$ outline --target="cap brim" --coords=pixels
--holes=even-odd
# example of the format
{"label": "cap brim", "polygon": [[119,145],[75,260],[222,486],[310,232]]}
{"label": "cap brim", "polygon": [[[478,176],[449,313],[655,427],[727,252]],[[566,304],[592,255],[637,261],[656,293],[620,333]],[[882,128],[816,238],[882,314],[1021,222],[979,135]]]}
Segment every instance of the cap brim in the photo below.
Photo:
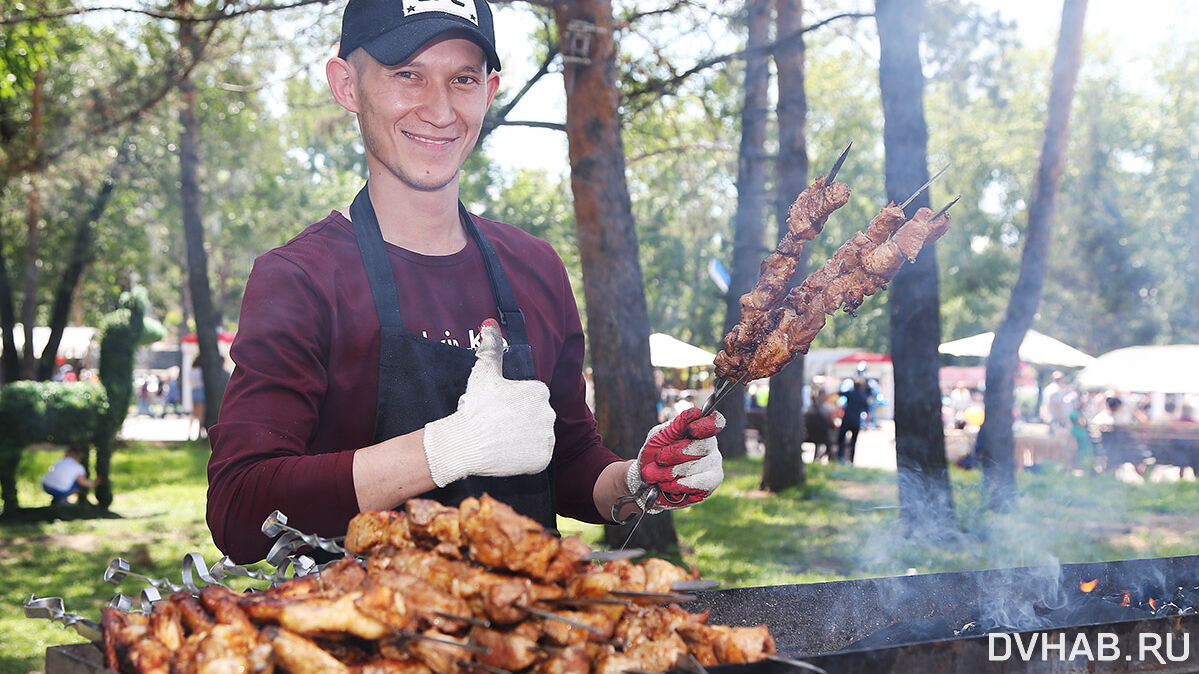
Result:
{"label": "cap brim", "polygon": [[490,69],[500,71],[500,61],[494,48],[480,29],[464,22],[442,17],[430,17],[414,21],[400,28],[382,34],[366,42],[362,46],[371,56],[384,65],[398,65],[407,61],[418,51],[435,38],[448,33],[457,33],[475,43],[484,51]]}

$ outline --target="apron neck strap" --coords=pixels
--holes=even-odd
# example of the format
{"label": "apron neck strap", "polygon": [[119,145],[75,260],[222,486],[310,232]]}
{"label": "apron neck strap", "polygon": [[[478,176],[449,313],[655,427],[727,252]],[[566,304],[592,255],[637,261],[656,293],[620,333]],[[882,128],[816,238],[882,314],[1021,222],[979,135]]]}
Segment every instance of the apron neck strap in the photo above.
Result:
{"label": "apron neck strap", "polygon": [[[361,188],[350,206],[350,213],[359,250],[364,262],[375,307],[381,326],[401,328],[401,316],[395,279],[377,217],[369,196],[368,184]],[[459,200],[458,207],[460,222],[479,247],[497,305],[499,321],[506,329],[509,344],[523,345],[528,343],[527,329],[524,316],[518,305],[493,245],[482,233],[473,219]]]}
{"label": "apron neck strap", "polygon": [[507,330],[509,344],[528,344],[525,318],[517,303],[505,273],[492,244],[482,233],[460,200],[458,206],[460,218],[464,226],[476,242],[480,249],[497,304],[497,310],[500,322]]}
{"label": "apron neck strap", "polygon": [[375,212],[368,193],[368,186],[364,185],[358,193],[350,206],[350,213],[359,250],[363,260],[376,310],[381,326],[401,328],[401,316],[395,279]]}

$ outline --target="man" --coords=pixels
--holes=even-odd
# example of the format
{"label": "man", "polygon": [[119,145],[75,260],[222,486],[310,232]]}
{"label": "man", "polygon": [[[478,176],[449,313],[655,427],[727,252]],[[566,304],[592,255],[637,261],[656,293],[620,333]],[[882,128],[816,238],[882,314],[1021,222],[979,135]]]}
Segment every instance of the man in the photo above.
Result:
{"label": "man", "polygon": [[[636,461],[623,461],[601,445],[584,393],[582,328],[563,263],[549,245],[513,227],[468,214],[458,200],[459,170],[474,146],[499,82],[491,12],[485,0],[348,0],[338,55],[327,62],[327,76],[335,101],[358,118],[370,176],[347,212],[335,212],[256,261],[247,285],[233,356],[237,366],[211,434],[213,451],[209,466],[208,522],[217,545],[239,563],[261,559],[270,547],[258,526],[276,508],[301,530],[327,536],[343,535],[350,517],[361,511],[392,508],[417,495],[455,504],[467,496],[487,492],[551,528],[557,513],[597,523],[640,509],[651,512],[698,503],[720,484],[722,472],[714,437],[724,420],[691,412],[652,430]],[[651,484],[662,493],[650,502]]]}
{"label": "man", "polygon": [[[838,458],[843,463],[853,463],[858,436],[861,428],[862,418],[867,411],[868,403],[864,379],[855,379],[852,387],[842,395],[845,399],[840,427],[838,433]],[[847,434],[852,434],[849,438],[847,443]]]}
{"label": "man", "polygon": [[1050,383],[1042,391],[1043,420],[1050,425],[1051,432],[1056,432],[1062,430],[1068,430],[1070,424],[1068,416],[1073,402],[1073,394],[1066,384],[1064,374],[1059,371],[1053,371]]}

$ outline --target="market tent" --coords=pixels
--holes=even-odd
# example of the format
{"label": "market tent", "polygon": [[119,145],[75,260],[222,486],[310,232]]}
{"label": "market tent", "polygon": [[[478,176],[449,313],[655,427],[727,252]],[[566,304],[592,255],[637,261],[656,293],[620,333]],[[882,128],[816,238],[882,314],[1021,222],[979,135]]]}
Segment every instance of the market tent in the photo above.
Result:
{"label": "market tent", "polygon": [[893,362],[891,358],[888,354],[870,352],[856,351],[842,357],[835,361],[837,363],[885,363]]}
{"label": "market tent", "polygon": [[[94,350],[98,349],[97,339],[98,331],[95,327],[66,326],[63,330],[57,356],[63,358],[75,360],[85,360],[95,355]],[[33,342],[35,356],[39,357],[49,340],[51,329],[44,326],[35,326],[33,330]],[[22,323],[18,323],[14,326],[13,333],[15,345],[18,352],[22,352],[24,348],[24,329]]]}
{"label": "market tent", "polygon": [[1091,390],[1105,389],[1143,393],[1170,393],[1199,394],[1199,345],[1170,345],[1166,346],[1136,346],[1119,349],[1103,354],[1079,373],[1077,379],[1080,386]]}
{"label": "market tent", "polygon": [[711,366],[716,354],[682,341],[663,333],[652,333],[650,337],[650,348],[651,362],[654,367],[667,368],[685,368]]}
{"label": "market tent", "polygon": [[[1095,358],[1065,343],[1031,329],[1026,334],[1018,353],[1020,360],[1029,363],[1067,367],[1084,367],[1094,362]],[[990,354],[994,333],[988,332],[941,344],[939,348],[940,353],[957,356],[966,356],[986,358]]]}

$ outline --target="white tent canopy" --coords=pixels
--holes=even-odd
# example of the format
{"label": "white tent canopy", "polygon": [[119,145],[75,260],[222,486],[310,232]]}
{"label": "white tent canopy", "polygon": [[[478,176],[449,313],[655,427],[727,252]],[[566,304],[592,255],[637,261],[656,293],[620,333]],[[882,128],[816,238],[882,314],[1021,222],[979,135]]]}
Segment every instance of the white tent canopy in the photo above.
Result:
{"label": "white tent canopy", "polygon": [[[86,327],[68,326],[64,327],[58,351],[57,356],[68,359],[87,359],[90,352],[98,346],[95,341],[98,333],[97,327]],[[33,343],[35,356],[40,357],[49,340],[51,329],[44,326],[34,326],[33,331]],[[14,326],[13,334],[16,350],[23,353],[24,345],[24,327],[19,323]]]}
{"label": "white tent canopy", "polygon": [[650,347],[651,363],[654,367],[667,368],[685,368],[711,366],[716,354],[682,341],[663,333],[652,333],[650,337]]}
{"label": "white tent canopy", "polygon": [[1078,383],[1085,388],[1097,390],[1102,389],[1143,393],[1172,393],[1199,394],[1199,345],[1170,345],[1166,346],[1136,346],[1119,349],[1103,354],[1078,374]]}
{"label": "white tent canopy", "polygon": [[[1051,337],[1030,329],[1027,332],[1018,352],[1019,359],[1029,363],[1067,367],[1084,367],[1095,361],[1094,357]],[[971,356],[985,358],[989,356],[994,336],[994,332],[987,332],[941,344],[939,348],[940,353],[957,356]]]}

